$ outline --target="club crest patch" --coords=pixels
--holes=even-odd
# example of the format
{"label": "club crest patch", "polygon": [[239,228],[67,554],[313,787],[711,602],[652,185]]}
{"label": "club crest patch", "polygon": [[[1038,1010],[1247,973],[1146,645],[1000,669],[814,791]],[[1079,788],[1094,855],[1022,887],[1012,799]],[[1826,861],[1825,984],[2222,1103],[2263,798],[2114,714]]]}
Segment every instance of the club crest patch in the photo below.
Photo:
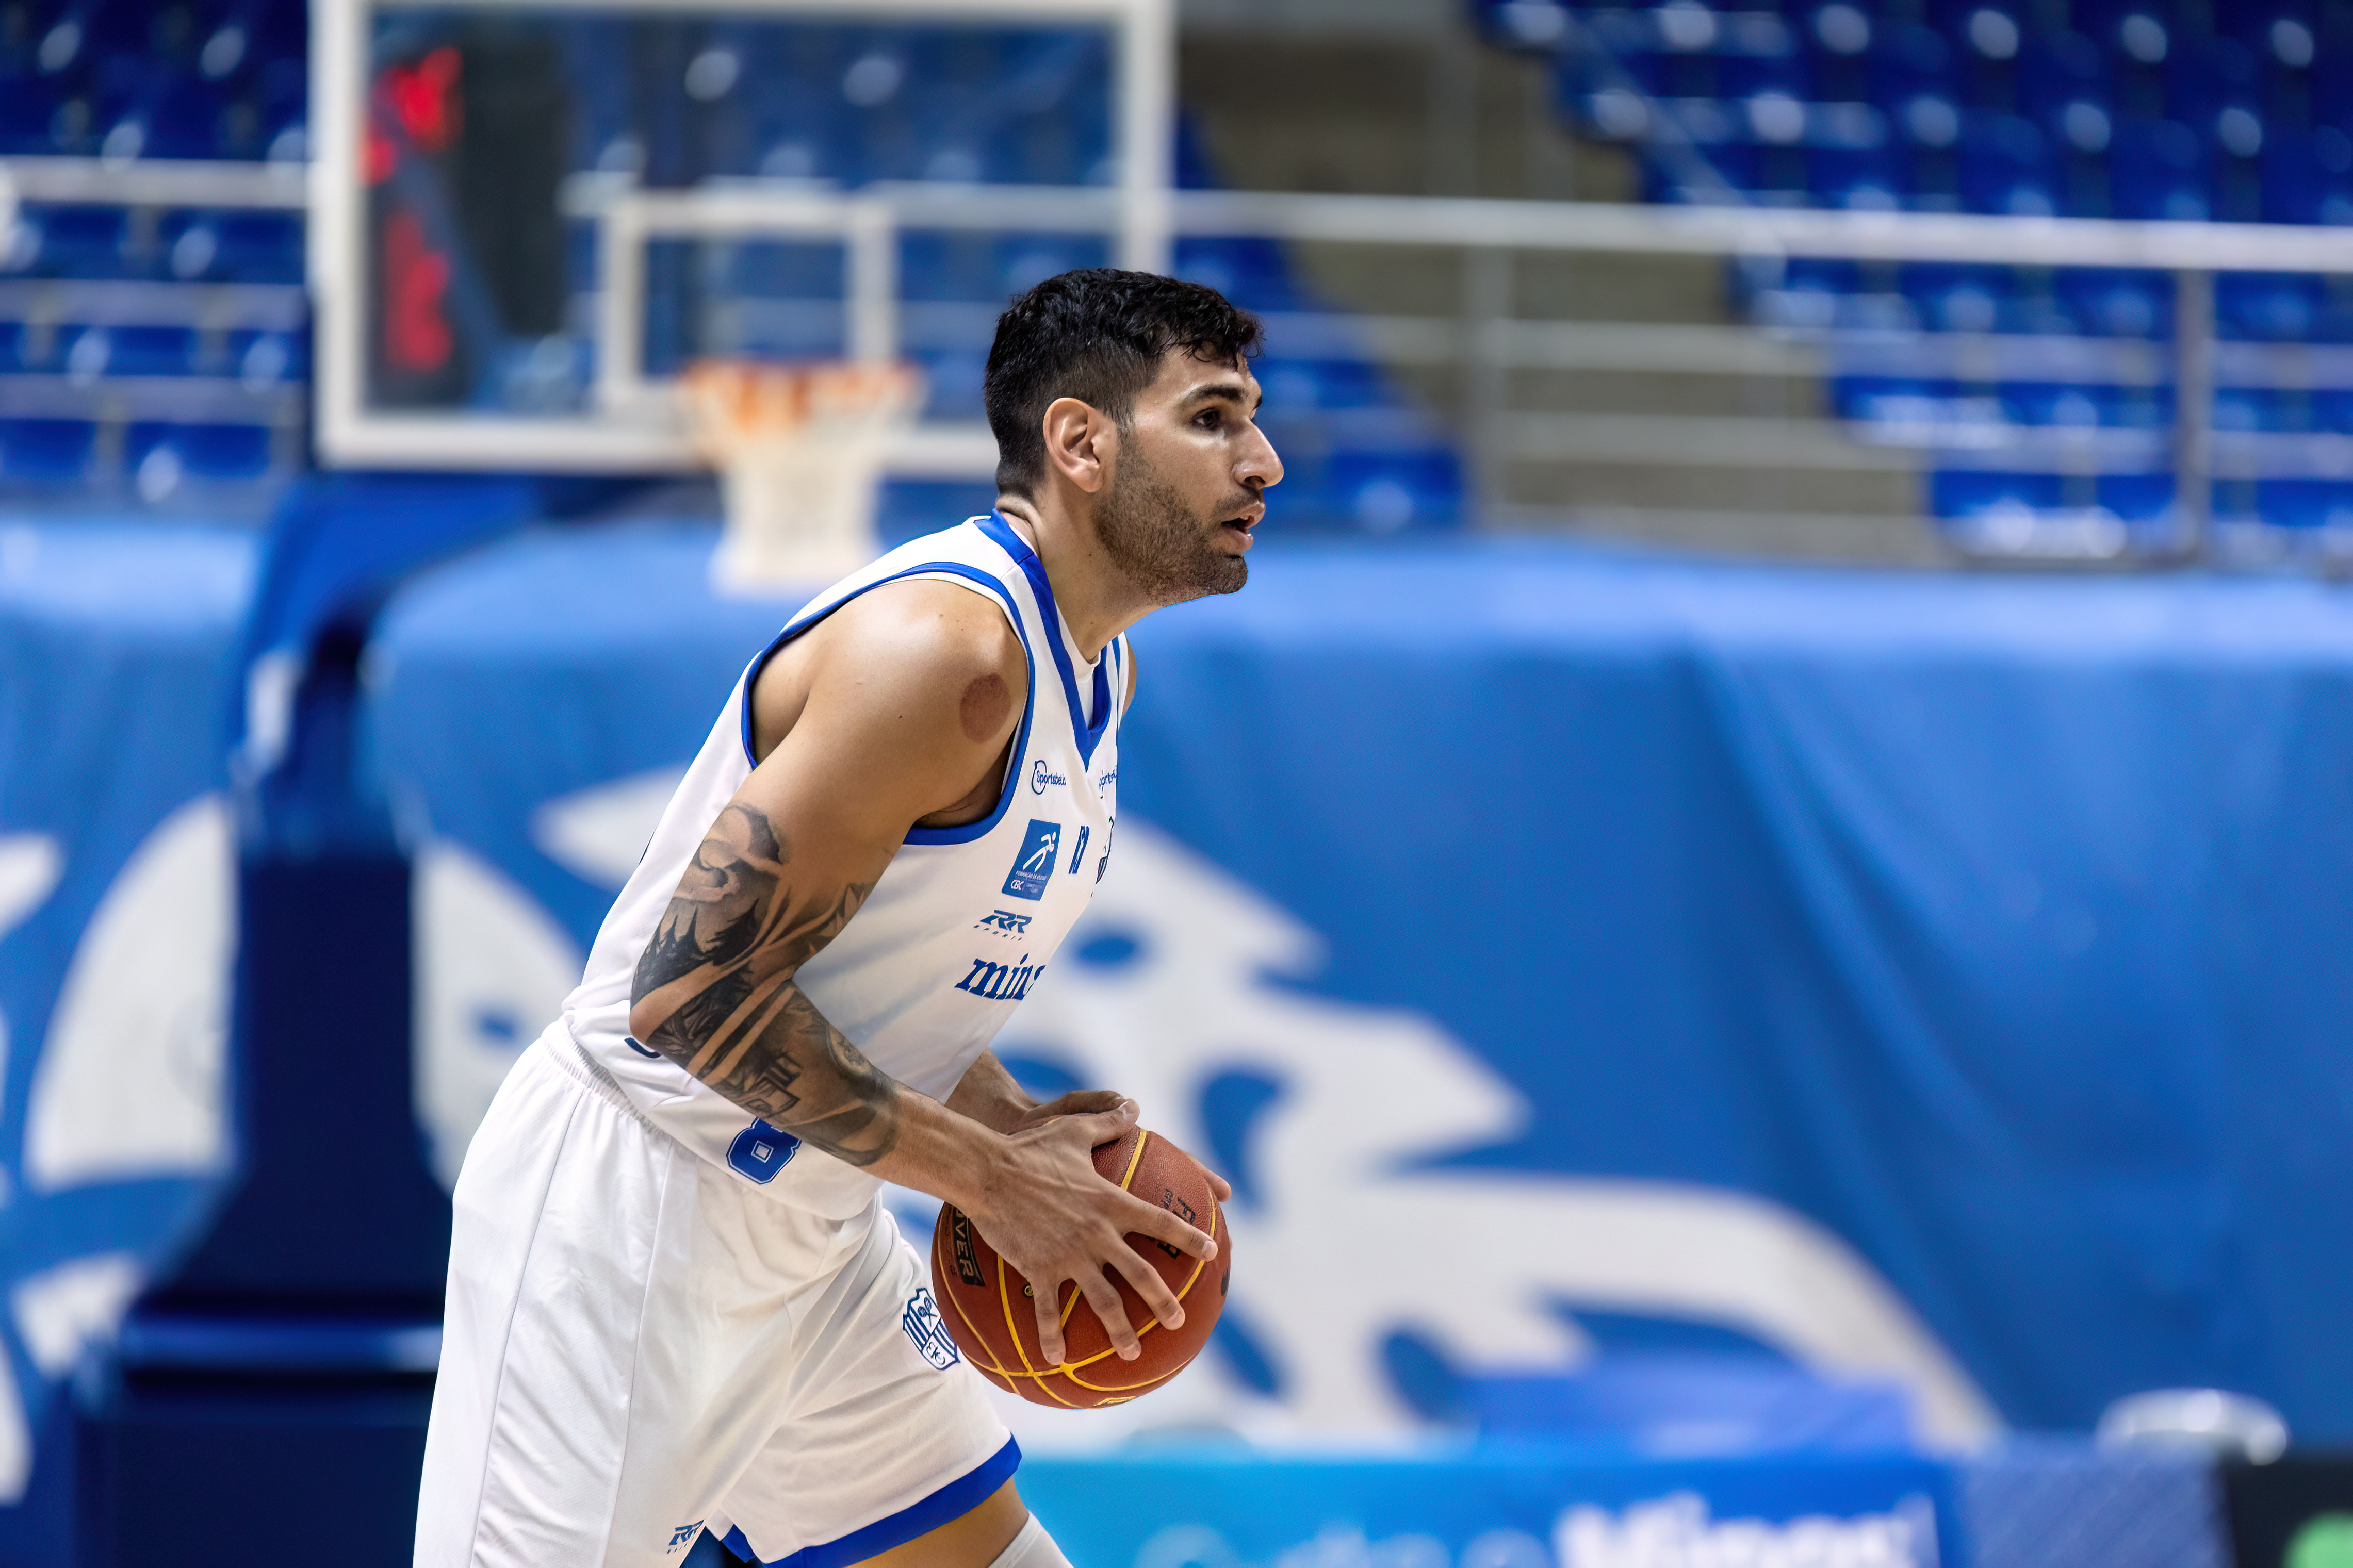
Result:
{"label": "club crest patch", "polygon": [[958,1349],[946,1329],[930,1289],[918,1286],[902,1312],[902,1328],[917,1351],[933,1366],[944,1372],[961,1360]]}

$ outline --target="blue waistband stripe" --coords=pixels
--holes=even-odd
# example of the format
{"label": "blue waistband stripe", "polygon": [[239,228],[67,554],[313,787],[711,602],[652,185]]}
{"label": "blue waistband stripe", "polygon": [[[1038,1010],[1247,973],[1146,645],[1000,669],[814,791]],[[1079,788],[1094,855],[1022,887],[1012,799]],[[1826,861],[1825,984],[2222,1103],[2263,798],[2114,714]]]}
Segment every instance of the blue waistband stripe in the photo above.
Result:
{"label": "blue waistband stripe", "polygon": [[831,1542],[807,1547],[783,1558],[765,1563],[758,1560],[740,1528],[732,1528],[723,1542],[730,1551],[748,1562],[760,1563],[760,1568],[846,1568],[917,1538],[972,1510],[1014,1475],[1021,1458],[1017,1442],[1009,1436],[1004,1445],[980,1466],[901,1510]]}

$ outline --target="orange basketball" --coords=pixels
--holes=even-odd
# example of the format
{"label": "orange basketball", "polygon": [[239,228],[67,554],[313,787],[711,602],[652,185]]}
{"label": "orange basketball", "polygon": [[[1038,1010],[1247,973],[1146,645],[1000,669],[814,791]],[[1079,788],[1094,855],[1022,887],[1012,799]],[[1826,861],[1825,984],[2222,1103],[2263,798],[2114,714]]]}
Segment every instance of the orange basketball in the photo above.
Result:
{"label": "orange basketball", "polygon": [[1218,1257],[1208,1264],[1134,1232],[1127,1240],[1152,1264],[1187,1310],[1180,1329],[1160,1325],[1125,1279],[1110,1273],[1143,1352],[1136,1362],[1121,1361],[1097,1315],[1071,1282],[1064,1281],[1060,1304],[1067,1361],[1046,1367],[1039,1352],[1031,1288],[1020,1274],[1000,1258],[966,1215],[951,1205],[943,1206],[934,1232],[931,1262],[932,1285],[951,1334],[968,1360],[989,1380],[1037,1404],[1067,1409],[1124,1404],[1171,1379],[1201,1351],[1216,1324],[1229,1279],[1230,1240],[1207,1172],[1189,1155],[1164,1138],[1139,1128],[1092,1151],[1096,1168],[1106,1179],[1208,1231],[1219,1245]]}

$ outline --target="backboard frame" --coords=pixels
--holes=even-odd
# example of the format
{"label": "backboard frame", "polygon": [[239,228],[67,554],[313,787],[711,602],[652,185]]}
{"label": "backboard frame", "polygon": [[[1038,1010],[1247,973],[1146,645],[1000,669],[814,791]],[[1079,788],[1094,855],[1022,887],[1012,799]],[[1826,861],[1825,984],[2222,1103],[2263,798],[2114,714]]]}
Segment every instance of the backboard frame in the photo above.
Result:
{"label": "backboard frame", "polygon": [[[1173,224],[1175,0],[314,0],[312,10],[309,272],[314,308],[314,443],[322,467],[555,472],[683,471],[702,468],[681,425],[659,398],[599,398],[579,416],[558,416],[372,409],[365,396],[367,268],[363,130],[373,20],[380,11],[434,9],[731,13],[874,22],[1101,25],[1113,34],[1115,74],[1110,227],[1118,264],[1139,270],[1167,270]],[[891,469],[897,473],[977,477],[994,468],[994,445],[973,426],[926,425],[909,432]],[[953,190],[985,201],[992,187],[980,184]]]}

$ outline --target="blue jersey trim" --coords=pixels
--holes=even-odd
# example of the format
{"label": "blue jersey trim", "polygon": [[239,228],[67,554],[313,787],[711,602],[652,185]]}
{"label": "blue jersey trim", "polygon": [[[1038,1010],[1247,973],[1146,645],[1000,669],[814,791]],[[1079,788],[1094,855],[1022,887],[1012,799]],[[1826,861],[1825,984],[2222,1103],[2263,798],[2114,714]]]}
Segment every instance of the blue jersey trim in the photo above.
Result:
{"label": "blue jersey trim", "polygon": [[742,680],[741,742],[748,766],[758,766],[753,752],[753,689],[759,673],[767,662],[790,641],[868,590],[911,576],[945,574],[966,579],[994,593],[1004,604],[1022,645],[1029,672],[1029,692],[997,805],[987,817],[974,823],[944,828],[911,828],[903,839],[907,844],[937,845],[965,843],[983,837],[997,826],[1017,795],[1037,701],[1036,658],[1018,605],[1000,580],[965,563],[942,561],[922,563],[870,584],[789,623],[750,663]]}
{"label": "blue jersey trim", "polygon": [[1062,620],[1040,558],[999,513],[973,521],[1012,557],[1029,581],[1037,598],[1040,618],[1048,635],[1070,711],[1073,731],[1082,763],[1091,767],[1092,756],[1108,726],[1112,712],[1108,660],[1099,657],[1093,668],[1092,721],[1082,702],[1075,677],[1073,658],[1061,634]]}
{"label": "blue jersey trim", "polygon": [[1017,1442],[1009,1436],[1003,1447],[981,1465],[903,1510],[831,1542],[805,1548],[784,1558],[764,1563],[756,1557],[740,1527],[732,1528],[723,1542],[736,1555],[765,1568],[846,1568],[917,1538],[974,1510],[1013,1477],[1021,1458]]}

